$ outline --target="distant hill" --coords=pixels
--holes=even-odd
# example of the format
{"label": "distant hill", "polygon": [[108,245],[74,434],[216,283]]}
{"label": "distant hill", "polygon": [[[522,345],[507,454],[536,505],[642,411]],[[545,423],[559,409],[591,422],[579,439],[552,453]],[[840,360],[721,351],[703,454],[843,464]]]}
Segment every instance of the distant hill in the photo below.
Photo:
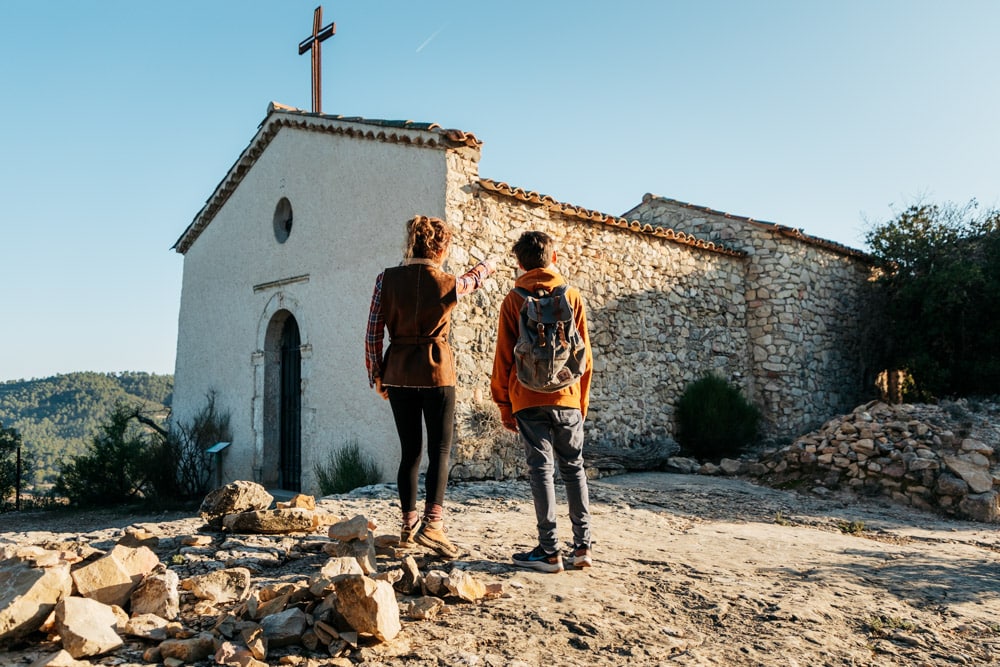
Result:
{"label": "distant hill", "polygon": [[5,427],[13,427],[20,432],[25,453],[35,458],[37,466],[34,482],[41,483],[54,481],[61,463],[69,457],[82,453],[117,401],[143,405],[153,414],[164,418],[169,412],[173,388],[173,376],[136,372],[108,373],[79,372],[38,379],[0,382],[0,422]]}

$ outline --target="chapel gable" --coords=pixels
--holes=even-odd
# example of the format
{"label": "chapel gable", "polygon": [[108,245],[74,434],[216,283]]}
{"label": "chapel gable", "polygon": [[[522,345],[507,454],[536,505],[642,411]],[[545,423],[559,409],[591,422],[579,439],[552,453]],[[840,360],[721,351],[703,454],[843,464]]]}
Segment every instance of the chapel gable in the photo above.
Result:
{"label": "chapel gable", "polygon": [[439,150],[460,152],[467,161],[477,164],[482,143],[474,134],[460,130],[443,128],[436,123],[405,120],[387,120],[309,112],[272,101],[268,106],[267,115],[258,127],[258,131],[194,218],[172,247],[179,253],[185,254],[198,237],[233,194],[281,130],[292,130]]}

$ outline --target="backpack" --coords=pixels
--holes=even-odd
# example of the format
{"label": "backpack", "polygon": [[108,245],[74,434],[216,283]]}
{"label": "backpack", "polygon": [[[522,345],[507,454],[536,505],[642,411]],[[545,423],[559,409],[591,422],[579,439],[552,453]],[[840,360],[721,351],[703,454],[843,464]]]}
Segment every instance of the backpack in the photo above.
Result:
{"label": "backpack", "polygon": [[517,286],[513,290],[524,298],[519,317],[519,334],[514,349],[514,359],[518,381],[525,387],[536,392],[553,393],[577,382],[586,370],[586,346],[576,326],[573,310],[566,296],[567,285],[563,284],[548,292],[542,289],[535,294]]}

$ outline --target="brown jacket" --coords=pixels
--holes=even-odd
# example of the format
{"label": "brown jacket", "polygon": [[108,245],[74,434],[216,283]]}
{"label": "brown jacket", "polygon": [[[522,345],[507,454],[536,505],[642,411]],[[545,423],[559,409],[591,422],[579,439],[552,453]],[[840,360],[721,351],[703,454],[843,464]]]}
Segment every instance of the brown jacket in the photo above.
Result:
{"label": "brown jacket", "polygon": [[[508,418],[514,413],[529,407],[545,406],[578,407],[586,418],[589,405],[589,389],[592,375],[593,361],[583,301],[579,291],[571,286],[567,290],[566,294],[574,313],[577,328],[586,345],[587,368],[579,382],[553,393],[536,392],[522,386],[517,378],[513,352],[518,337],[519,315],[524,298],[512,290],[501,303],[494,366],[491,381],[491,394],[503,417]],[[515,286],[533,292],[539,289],[550,290],[566,282],[553,266],[529,270],[515,281]]]}
{"label": "brown jacket", "polygon": [[448,340],[451,312],[457,303],[456,277],[431,265],[420,262],[386,269],[383,274],[381,304],[382,315],[391,341],[386,352],[381,381],[385,386],[432,387],[454,386],[456,382],[453,355]]}

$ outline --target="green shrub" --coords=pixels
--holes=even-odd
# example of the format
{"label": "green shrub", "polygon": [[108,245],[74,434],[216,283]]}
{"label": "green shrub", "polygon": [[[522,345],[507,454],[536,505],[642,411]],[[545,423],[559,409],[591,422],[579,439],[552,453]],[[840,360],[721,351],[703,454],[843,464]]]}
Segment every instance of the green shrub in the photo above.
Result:
{"label": "green shrub", "polygon": [[841,520],[836,523],[840,531],[846,534],[858,535],[863,534],[866,528],[865,522],[860,520],[849,521],[843,520]]}
{"label": "green shrub", "polygon": [[677,439],[683,450],[696,458],[707,459],[738,455],[741,450],[756,438],[760,419],[760,410],[743,397],[738,389],[722,378],[708,374],[688,386],[676,405]]}
{"label": "green shrub", "polygon": [[55,487],[55,493],[65,497],[73,505],[87,506],[112,505],[143,499],[148,483],[145,474],[151,443],[150,433],[141,428],[135,417],[140,408],[117,401],[108,417],[108,421],[100,425],[98,434],[93,437],[84,454],[74,457],[61,468]]}
{"label": "green shrub", "polygon": [[362,452],[358,441],[352,440],[339,449],[329,454],[326,463],[314,465],[314,470],[320,490],[320,494],[324,496],[349,492],[356,488],[378,483],[382,478],[381,470],[371,456]]}

